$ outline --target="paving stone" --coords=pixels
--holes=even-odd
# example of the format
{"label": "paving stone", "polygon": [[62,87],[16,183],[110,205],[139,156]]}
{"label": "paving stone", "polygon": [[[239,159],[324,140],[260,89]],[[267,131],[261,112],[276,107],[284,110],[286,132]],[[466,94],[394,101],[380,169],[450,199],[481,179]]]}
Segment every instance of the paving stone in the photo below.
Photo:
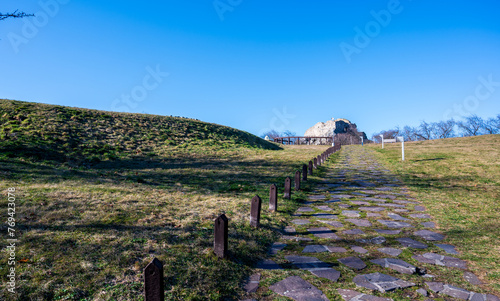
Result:
{"label": "paving stone", "polygon": [[378,192],[374,190],[368,190],[364,189],[366,190],[360,190],[360,192],[368,194],[377,194]]}
{"label": "paving stone", "polygon": [[425,297],[429,296],[428,295],[428,294],[427,290],[423,289],[424,288],[420,288],[415,291],[417,292]]}
{"label": "paving stone", "polygon": [[354,277],[353,281],[356,285],[367,288],[367,289],[376,290],[381,292],[385,292],[394,290],[400,288],[404,288],[413,286],[416,284],[406,281],[387,275],[379,273],[375,273],[371,274],[359,275]]}
{"label": "paving stone", "polygon": [[444,288],[444,284],[440,282],[425,282],[425,283],[429,288],[430,290],[435,292],[437,293],[443,290]]}
{"label": "paving stone", "polygon": [[341,198],[339,199],[346,198],[351,198],[355,197],[353,195],[343,194],[335,194],[331,196],[335,198]]}
{"label": "paving stone", "polygon": [[363,199],[363,200],[370,201],[378,202],[382,202],[383,203],[387,201],[385,200],[372,197],[366,197],[364,198]]}
{"label": "paving stone", "polygon": [[357,246],[351,246],[351,249],[355,251],[357,253],[364,254],[368,253],[368,250],[364,249],[363,247]]}
{"label": "paving stone", "polygon": [[316,208],[320,209],[318,210],[327,211],[332,211],[333,209],[328,206],[316,206]]}
{"label": "paving stone", "polygon": [[342,211],[342,215],[343,215],[347,217],[360,217],[360,215],[359,211],[345,210]]}
{"label": "paving stone", "polygon": [[380,188],[375,188],[376,190],[381,191],[391,191],[394,189],[391,187],[378,187]]}
{"label": "paving stone", "polygon": [[342,201],[339,199],[331,199],[327,201],[324,202],[327,203],[334,203]]}
{"label": "paving stone", "polygon": [[358,229],[352,229],[348,230],[341,232],[346,235],[361,235],[365,234],[362,230]]}
{"label": "paving stone", "polygon": [[280,270],[282,269],[277,263],[272,260],[268,259],[264,259],[257,264],[256,268],[260,269],[269,270]]}
{"label": "paving stone", "polygon": [[428,245],[425,244],[407,237],[403,238],[397,238],[396,240],[404,246],[406,247],[420,249],[424,249],[428,248]]}
{"label": "paving stone", "polygon": [[415,206],[414,209],[416,211],[426,211],[426,208],[423,206]]}
{"label": "paving stone", "polygon": [[370,203],[363,201],[352,201],[350,202],[354,205],[364,205],[369,206],[370,204]]}
{"label": "paving stone", "polygon": [[394,203],[401,204],[418,204],[418,203],[410,201],[404,200],[393,200]]}
{"label": "paving stone", "polygon": [[326,278],[333,281],[337,281],[340,276],[340,272],[339,272],[332,268],[330,264],[324,262],[314,257],[302,256],[285,256],[285,259],[289,261],[298,268],[309,271],[315,275],[319,277]]}
{"label": "paving stone", "polygon": [[328,246],[327,245],[327,250],[328,248],[329,252],[336,253],[344,253],[348,251],[346,249],[342,247]]}
{"label": "paving stone", "polygon": [[388,254],[388,255],[397,257],[398,256],[402,253],[402,250],[394,248],[379,248],[377,250],[383,253]]}
{"label": "paving stone", "polygon": [[291,276],[269,287],[270,290],[278,294],[292,299],[298,301],[326,301],[329,299],[323,294],[324,293],[317,288],[301,278],[297,276]]}
{"label": "paving stone", "polygon": [[328,228],[326,227],[319,227],[317,228],[313,228],[307,229],[308,231],[316,237],[321,238],[337,240],[340,239],[335,233]]}
{"label": "paving stone", "polygon": [[310,207],[302,207],[298,208],[296,212],[314,212],[314,209]]}
{"label": "paving stone", "polygon": [[312,214],[311,217],[314,217],[320,219],[337,219],[338,217],[337,215],[324,213],[314,213],[316,214]]}
{"label": "paving stone", "polygon": [[381,217],[382,215],[377,213],[367,212],[366,215],[368,217]]}
{"label": "paving stone", "polygon": [[286,226],[284,229],[284,233],[289,234],[295,234],[296,232],[295,228],[291,226]]}
{"label": "paving stone", "polygon": [[383,194],[376,196],[383,199],[388,199],[395,200],[396,198],[396,196],[388,194]]}
{"label": "paving stone", "polygon": [[353,269],[360,270],[364,269],[366,266],[366,265],[360,258],[356,257],[345,257],[347,258],[342,258],[338,259],[338,261],[347,266]]}
{"label": "paving stone", "polygon": [[381,206],[386,207],[397,208],[403,208],[407,207],[404,205],[389,203],[385,203],[383,204],[378,205]]}
{"label": "paving stone", "polygon": [[302,225],[309,224],[310,222],[309,220],[305,219],[295,219],[291,221],[294,224],[298,225]]}
{"label": "paving stone", "polygon": [[343,227],[343,224],[341,222],[337,221],[324,220],[320,220],[318,221],[329,225],[333,227]]}
{"label": "paving stone", "polygon": [[354,224],[355,225],[359,227],[368,227],[372,226],[371,222],[367,220],[363,219],[346,219],[344,220]]}
{"label": "paving stone", "polygon": [[397,214],[393,213],[389,213],[387,214],[389,218],[396,220],[402,221],[405,220],[410,220],[408,219],[403,217]]}
{"label": "paving stone", "polygon": [[445,284],[443,290],[438,293],[442,294],[447,295],[452,297],[464,300],[468,300],[471,293],[469,291],[453,286]]}
{"label": "paving stone", "polygon": [[275,242],[271,247],[270,252],[271,255],[275,255],[280,251],[287,246],[287,244]]}
{"label": "paving stone", "polygon": [[346,209],[352,207],[351,205],[345,204],[339,204],[338,206],[341,208]]}
{"label": "paving stone", "polygon": [[469,300],[474,301],[500,301],[500,298],[497,297],[493,295],[487,294],[482,294],[471,292],[469,299]]}
{"label": "paving stone", "polygon": [[400,213],[409,212],[409,210],[407,209],[394,209],[394,211]]}
{"label": "paving stone", "polygon": [[257,273],[250,276],[245,283],[243,287],[244,291],[248,293],[252,293],[256,292],[259,286],[261,276],[262,275]]}
{"label": "paving stone", "polygon": [[350,194],[363,197],[368,196],[366,194],[358,192],[353,192]]}
{"label": "paving stone", "polygon": [[309,198],[307,199],[314,200],[322,200],[327,198],[323,195],[312,195],[307,197]]}
{"label": "paving stone", "polygon": [[341,289],[337,290],[342,297],[345,301],[392,301],[393,299],[388,298],[384,298],[371,295],[367,295],[353,290]]}
{"label": "paving stone", "polygon": [[329,251],[327,247],[323,245],[308,245],[303,249],[302,253],[316,253],[327,252]]}
{"label": "paving stone", "polygon": [[409,274],[413,274],[416,273],[416,267],[402,260],[393,258],[382,258],[380,259],[375,259],[370,261],[373,263],[379,265],[385,268],[389,268],[397,271],[401,273]]}
{"label": "paving stone", "polygon": [[412,225],[408,223],[395,221],[381,220],[376,220],[380,223],[390,228],[404,228],[413,227]]}
{"label": "paving stone", "polygon": [[369,239],[357,239],[356,241],[361,243],[370,244],[381,244],[385,242],[387,240],[384,237],[380,236]]}
{"label": "paving stone", "polygon": [[282,236],[282,239],[288,240],[303,241],[312,241],[313,239],[308,237],[304,237],[289,235],[286,235]]}
{"label": "paving stone", "polygon": [[476,275],[471,272],[466,271],[465,273],[464,271],[464,279],[468,281],[470,283],[474,285],[481,285],[482,283]]}
{"label": "paving stone", "polygon": [[415,218],[419,218],[423,219],[427,218],[431,218],[432,217],[428,214],[416,213],[418,214],[410,214],[411,217]]}
{"label": "paving stone", "polygon": [[359,207],[359,210],[365,211],[376,212],[384,211],[385,209],[386,208],[375,206],[371,206],[369,207]]}
{"label": "paving stone", "polygon": [[427,230],[420,230],[415,232],[414,231],[414,235],[421,237],[426,240],[429,241],[440,241],[444,239],[444,236],[441,234]]}
{"label": "paving stone", "polygon": [[466,269],[466,262],[460,259],[452,257],[440,255],[435,253],[424,253],[426,254],[412,256],[412,258],[420,262],[425,263],[433,264],[443,266],[460,268],[461,269]]}
{"label": "paving stone", "polygon": [[436,228],[436,226],[434,222],[423,222],[421,223],[424,227],[431,228]]}

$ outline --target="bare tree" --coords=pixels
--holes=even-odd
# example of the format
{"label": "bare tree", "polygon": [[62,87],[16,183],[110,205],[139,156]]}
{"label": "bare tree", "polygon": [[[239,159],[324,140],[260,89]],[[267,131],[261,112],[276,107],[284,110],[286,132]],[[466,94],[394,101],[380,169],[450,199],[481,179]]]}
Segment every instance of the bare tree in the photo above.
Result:
{"label": "bare tree", "polygon": [[275,130],[270,130],[272,131],[269,131],[261,135],[261,138],[265,138],[267,135],[271,140],[275,140],[273,139],[281,136],[280,133]]}
{"label": "bare tree", "polygon": [[15,11],[11,13],[0,13],[0,21],[9,18],[18,18],[31,17],[35,15],[31,14],[27,14],[24,12],[18,12],[18,10]]}
{"label": "bare tree", "polygon": [[401,134],[405,139],[407,141],[415,141],[419,140],[417,133],[418,130],[415,127],[405,126],[401,132]]}
{"label": "bare tree", "polygon": [[465,118],[465,120],[457,123],[458,126],[463,136],[476,136],[481,134],[481,130],[483,129],[484,125],[484,120],[476,115],[472,115],[470,116]]}
{"label": "bare tree", "polygon": [[486,121],[484,122],[483,126],[483,130],[488,134],[496,134],[500,133],[500,114],[495,118],[490,118]]}
{"label": "bare tree", "polygon": [[416,133],[419,139],[424,140],[429,140],[433,138],[433,134],[434,130],[433,128],[434,126],[432,123],[430,124],[424,121],[423,120],[419,126],[417,133]]}
{"label": "bare tree", "polygon": [[296,133],[289,130],[285,130],[282,134],[282,136],[290,137],[291,136],[296,136]]}
{"label": "bare tree", "polygon": [[438,122],[433,124],[433,130],[435,134],[435,137],[441,139],[454,137],[454,130],[456,122],[452,119],[449,119],[451,120]]}

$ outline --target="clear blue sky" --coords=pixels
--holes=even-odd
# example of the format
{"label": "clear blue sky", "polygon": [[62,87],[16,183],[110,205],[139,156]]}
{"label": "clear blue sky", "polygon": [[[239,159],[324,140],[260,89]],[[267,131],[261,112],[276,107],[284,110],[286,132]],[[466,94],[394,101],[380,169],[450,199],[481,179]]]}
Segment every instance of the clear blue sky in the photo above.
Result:
{"label": "clear blue sky", "polygon": [[425,0],[343,1],[321,0],[314,1],[210,0],[116,1],[44,0],[40,1],[3,1],[0,8],[3,13],[17,9],[38,14],[36,18],[0,21],[0,98],[55,104],[105,110],[114,110],[190,117],[238,128],[256,134],[270,128],[293,131],[300,135],[317,122],[341,117],[349,119],[369,134],[398,125],[418,125],[422,119],[430,122],[469,114],[490,117],[500,113],[500,4],[499,0],[481,1],[435,1]]}

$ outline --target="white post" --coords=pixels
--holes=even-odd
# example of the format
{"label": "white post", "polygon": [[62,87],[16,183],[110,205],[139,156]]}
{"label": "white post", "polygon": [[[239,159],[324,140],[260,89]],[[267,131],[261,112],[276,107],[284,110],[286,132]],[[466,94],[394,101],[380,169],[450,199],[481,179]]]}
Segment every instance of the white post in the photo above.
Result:
{"label": "white post", "polygon": [[403,136],[399,136],[398,138],[397,136],[397,140],[401,141],[402,143],[402,161],[405,161],[404,145],[404,138]]}
{"label": "white post", "polygon": [[364,145],[364,141],[363,136],[360,136],[361,140],[362,146]]}
{"label": "white post", "polygon": [[382,149],[384,149],[384,140],[383,135],[380,135],[382,143]]}

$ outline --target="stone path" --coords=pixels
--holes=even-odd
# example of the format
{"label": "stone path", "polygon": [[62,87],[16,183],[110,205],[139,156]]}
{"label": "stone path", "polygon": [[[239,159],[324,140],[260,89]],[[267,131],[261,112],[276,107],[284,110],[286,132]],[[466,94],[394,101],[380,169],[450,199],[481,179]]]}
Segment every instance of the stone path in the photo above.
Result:
{"label": "stone path", "polygon": [[[410,196],[407,188],[377,162],[366,149],[358,148],[348,153],[343,149],[338,163],[326,165],[327,176],[315,186],[305,202],[294,214],[289,225],[284,229],[282,239],[274,244],[269,252],[270,257],[258,264],[256,272],[243,286],[250,298],[257,290],[268,296],[274,294],[296,300],[344,300],[348,301],[365,300],[398,300],[405,296],[406,300],[430,300],[434,299],[500,301],[499,297],[480,293],[482,283],[474,274],[467,270],[467,263],[459,258],[460,254],[455,246],[446,243],[446,236],[436,230],[436,225],[422,204]],[[477,290],[465,290],[432,274],[444,268],[454,270],[454,274],[462,274],[464,279]],[[258,287],[265,278],[272,278],[262,287]]]}

